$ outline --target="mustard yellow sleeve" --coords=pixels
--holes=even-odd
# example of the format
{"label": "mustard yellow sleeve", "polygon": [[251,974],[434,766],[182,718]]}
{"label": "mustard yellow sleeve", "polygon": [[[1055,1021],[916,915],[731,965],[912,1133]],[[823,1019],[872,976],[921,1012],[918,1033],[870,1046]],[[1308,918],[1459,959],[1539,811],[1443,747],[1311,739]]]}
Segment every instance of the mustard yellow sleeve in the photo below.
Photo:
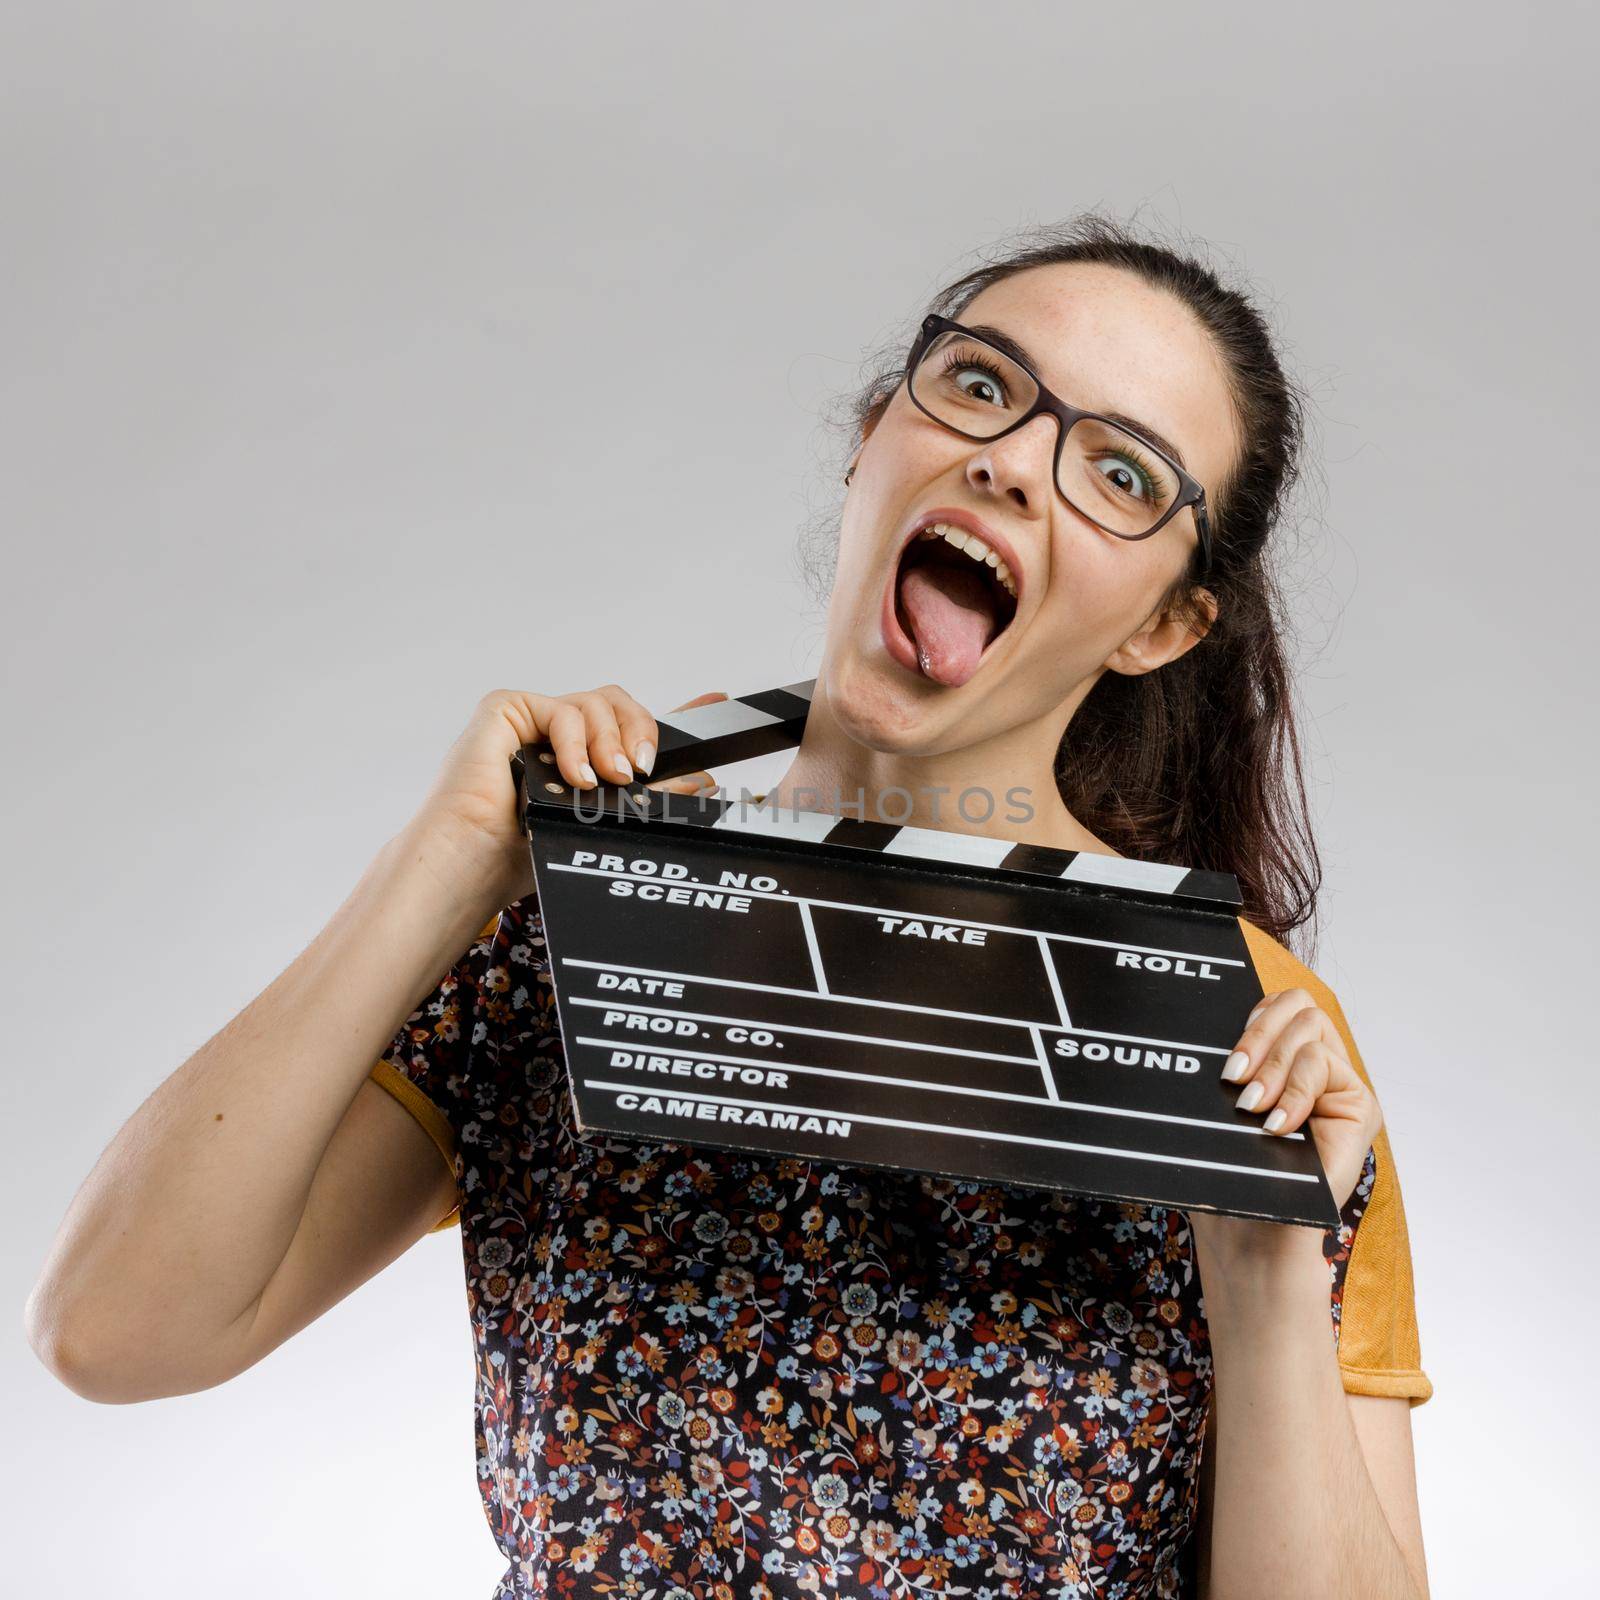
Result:
{"label": "mustard yellow sleeve", "polygon": [[[460,1117],[459,1099],[468,1062],[468,1046],[481,966],[489,959],[502,915],[498,912],[479,930],[475,943],[440,976],[432,991],[399,1027],[386,1052],[369,1071],[369,1077],[393,1097],[412,1115],[440,1152],[455,1181],[457,1148],[451,1109]],[[459,1203],[429,1231],[438,1232],[456,1225],[460,1220]]]}
{"label": "mustard yellow sleeve", "polygon": [[[369,1077],[394,1097],[415,1119],[440,1151],[454,1180],[456,1161],[456,1145],[453,1130],[444,1114],[435,1103],[387,1058],[382,1058],[371,1068]],[[444,1231],[458,1224],[460,1211],[459,1204],[431,1228],[430,1232]]]}
{"label": "mustard yellow sleeve", "polygon": [[[1432,1396],[1432,1385],[1421,1364],[1411,1253],[1401,1189],[1385,1127],[1373,1143],[1374,1176],[1364,1201],[1353,1195],[1351,1207],[1360,1206],[1348,1258],[1335,1285],[1342,1289],[1338,1359],[1346,1392],[1407,1398],[1414,1407]],[[1271,936],[1240,917],[1252,960],[1266,994],[1297,987],[1306,989],[1334,1023],[1353,1066],[1370,1089],[1373,1085],[1336,994],[1314,972]]]}

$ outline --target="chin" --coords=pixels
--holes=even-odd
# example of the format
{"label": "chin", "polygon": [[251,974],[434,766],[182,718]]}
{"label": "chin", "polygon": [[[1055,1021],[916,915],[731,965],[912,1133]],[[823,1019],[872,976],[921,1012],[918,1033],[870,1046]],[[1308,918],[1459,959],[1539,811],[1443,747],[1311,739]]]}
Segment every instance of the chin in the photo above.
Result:
{"label": "chin", "polygon": [[825,663],[822,672],[830,711],[840,730],[861,746],[888,754],[928,753],[945,721],[923,681],[905,670],[882,649],[866,654],[852,648],[844,652],[838,661]]}

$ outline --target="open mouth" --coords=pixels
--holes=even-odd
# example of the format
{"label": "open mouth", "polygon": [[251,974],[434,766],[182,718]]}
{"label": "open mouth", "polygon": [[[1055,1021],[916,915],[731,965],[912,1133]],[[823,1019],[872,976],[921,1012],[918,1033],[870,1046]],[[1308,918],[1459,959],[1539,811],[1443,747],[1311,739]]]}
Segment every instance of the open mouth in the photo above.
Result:
{"label": "open mouth", "polygon": [[950,522],[934,522],[914,535],[904,548],[893,584],[893,617],[923,675],[943,685],[956,688],[971,679],[985,653],[1016,617],[1019,581],[1002,556],[977,535]]}

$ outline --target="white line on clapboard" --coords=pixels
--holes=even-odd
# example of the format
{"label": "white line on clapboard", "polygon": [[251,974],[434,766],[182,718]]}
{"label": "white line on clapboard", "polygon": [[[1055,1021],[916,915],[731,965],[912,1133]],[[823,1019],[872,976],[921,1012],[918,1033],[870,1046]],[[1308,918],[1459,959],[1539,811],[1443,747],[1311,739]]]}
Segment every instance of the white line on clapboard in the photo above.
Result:
{"label": "white line on clapboard", "polygon": [[1038,939],[1041,957],[1053,998],[1057,1007],[1062,1027],[1070,1030],[1073,1026],[1047,941],[1041,934]]}
{"label": "white line on clapboard", "polygon": [[[694,1050],[693,1058],[716,1063],[872,1083],[884,1086],[975,1097],[1038,1106],[1046,1103],[1040,1096],[856,1071],[798,1064],[789,1060],[784,1061]],[[1303,1140],[1304,1134],[1298,1131],[1291,1135],[1268,1135],[1261,1124],[1224,1122],[1180,1115],[1059,1099],[1051,1087],[1049,1102],[1068,1110],[1209,1128],[1280,1140]],[[574,1043],[613,1050],[626,1047],[639,1054],[647,1052],[638,1042],[579,1035]],[[641,1087],[655,1082],[648,1073],[640,1078]],[[678,1092],[669,1084],[659,1084],[661,1092]],[[850,1115],[844,1111],[835,1111],[832,1115]]]}
{"label": "white line on clapboard", "polygon": [[1038,1026],[1030,1026],[1029,1031],[1036,1051],[1044,1089],[1047,1097],[1052,1102],[1059,1101],[1059,1096]]}
{"label": "white line on clapboard", "polygon": [[801,899],[798,904],[806,940],[812,963],[817,990],[823,996],[829,995],[829,991],[826,977],[808,903]]}
{"label": "white line on clapboard", "polygon": [[[1038,1025],[1020,1019],[986,1015],[910,1003],[830,993],[818,996],[814,991],[741,980],[572,957],[559,956],[564,965],[609,972],[742,989],[808,999],[825,998],[836,1003],[938,1016],[1015,1028],[1027,1028]],[[1065,1030],[1083,1037],[1224,1056],[1230,1053],[1231,1047],[1213,1046],[1078,1027]],[[862,1035],[840,1036],[887,1044],[897,1044],[907,1048],[941,1049],[945,1047],[911,1041],[898,1041]],[[994,1060],[1032,1062],[1032,1057],[1014,1057],[991,1052],[960,1050],[956,1053]],[[785,1029],[791,1025],[774,1023],[761,1019],[757,1025]],[[745,1023],[753,1020],[744,1017],[710,1018]]]}
{"label": "white line on clapboard", "polygon": [[[973,928],[1026,938],[1035,937],[1082,945],[1245,968],[1247,961],[1216,955],[1148,946],[993,923],[951,915],[909,915],[904,908],[886,908],[855,902],[842,902],[811,896],[799,896],[781,891],[761,891],[746,886],[712,885],[696,879],[672,878],[669,887],[700,889],[710,893],[766,899],[792,905],[802,903],[821,908],[894,917],[902,920],[938,922],[947,926]],[[636,883],[658,883],[662,881],[652,877],[563,863],[552,863],[550,870]]]}
{"label": "white line on clapboard", "polygon": [[[1126,1150],[1025,1135],[869,1115],[855,1112],[794,1105],[776,1105],[772,1102],[664,1088],[662,1094],[671,1098],[718,1105],[847,1120],[910,1131],[985,1139],[1161,1164],[1169,1164],[1239,1173],[1253,1177],[1317,1183],[1319,1174],[1286,1172],[1234,1163]],[[618,1084],[586,1078],[584,1086],[616,1094],[639,1095],[648,1092],[635,1084]]]}

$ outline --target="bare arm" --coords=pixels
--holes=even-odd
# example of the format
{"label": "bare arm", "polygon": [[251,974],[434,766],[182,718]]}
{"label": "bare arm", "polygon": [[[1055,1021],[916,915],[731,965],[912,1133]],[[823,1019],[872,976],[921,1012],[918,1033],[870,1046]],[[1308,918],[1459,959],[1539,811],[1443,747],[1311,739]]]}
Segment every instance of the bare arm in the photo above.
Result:
{"label": "bare arm", "polygon": [[1315,1233],[1282,1227],[1281,1251],[1259,1249],[1249,1256],[1201,1262],[1215,1366],[1215,1402],[1206,1445],[1210,1464],[1203,1499],[1208,1532],[1204,1592],[1234,1600],[1291,1594],[1314,1600],[1426,1600],[1428,1593],[1407,1400],[1345,1394],[1329,1329],[1327,1268]]}
{"label": "bare arm", "polygon": [[[562,776],[576,787],[592,787],[597,769],[616,779],[630,774],[624,748],[645,768],[659,729],[647,711],[613,684],[602,690],[555,698],[506,690],[486,695],[449,753],[427,801],[409,826],[386,844],[324,929],[273,983],[148,1097],[108,1146],[72,1201],[26,1308],[28,1338],[48,1367],[79,1394],[109,1403],[143,1400],[210,1387],[247,1368],[398,1256],[453,1204],[454,1178],[425,1133],[367,1074],[405,1020],[498,909],[533,892],[531,862],[516,815],[509,758],[522,745],[548,740]],[[652,786],[687,790],[710,779],[695,772]]]}
{"label": "bare arm", "polygon": [[[1428,1593],[1406,1401],[1345,1396],[1330,1321],[1330,1278],[1320,1235],[1311,1229],[1195,1212],[1191,1222],[1211,1335],[1215,1388],[1208,1446],[1215,1457],[1210,1496],[1207,1593],[1233,1600],[1262,1600],[1289,1593],[1307,1600],[1426,1600]],[[1343,1210],[1382,1128],[1382,1111],[1353,1055],[1347,1029],[1304,988],[1296,987],[1265,996],[1252,1014],[1224,1076],[1243,1085],[1239,1107],[1263,1115],[1265,1132],[1287,1136],[1304,1125],[1317,1146],[1334,1202]]]}
{"label": "bare arm", "polygon": [[[223,1381],[266,1353],[251,1338],[265,1288],[286,1258],[314,1198],[354,1199],[351,1167],[373,1181],[358,1215],[369,1225],[340,1246],[366,1263],[360,1282],[442,1216],[442,1160],[424,1137],[407,1133],[378,1101],[390,1098],[374,1086],[361,1095],[369,1071],[403,1021],[493,913],[494,882],[459,887],[437,845],[409,830],[389,841],[323,930],[274,982],[154,1091],[110,1143],[69,1206],[30,1302],[27,1319],[35,1348],[63,1381],[89,1398],[124,1402],[192,1391]],[[319,1168],[346,1120],[341,1165],[317,1186]]]}

